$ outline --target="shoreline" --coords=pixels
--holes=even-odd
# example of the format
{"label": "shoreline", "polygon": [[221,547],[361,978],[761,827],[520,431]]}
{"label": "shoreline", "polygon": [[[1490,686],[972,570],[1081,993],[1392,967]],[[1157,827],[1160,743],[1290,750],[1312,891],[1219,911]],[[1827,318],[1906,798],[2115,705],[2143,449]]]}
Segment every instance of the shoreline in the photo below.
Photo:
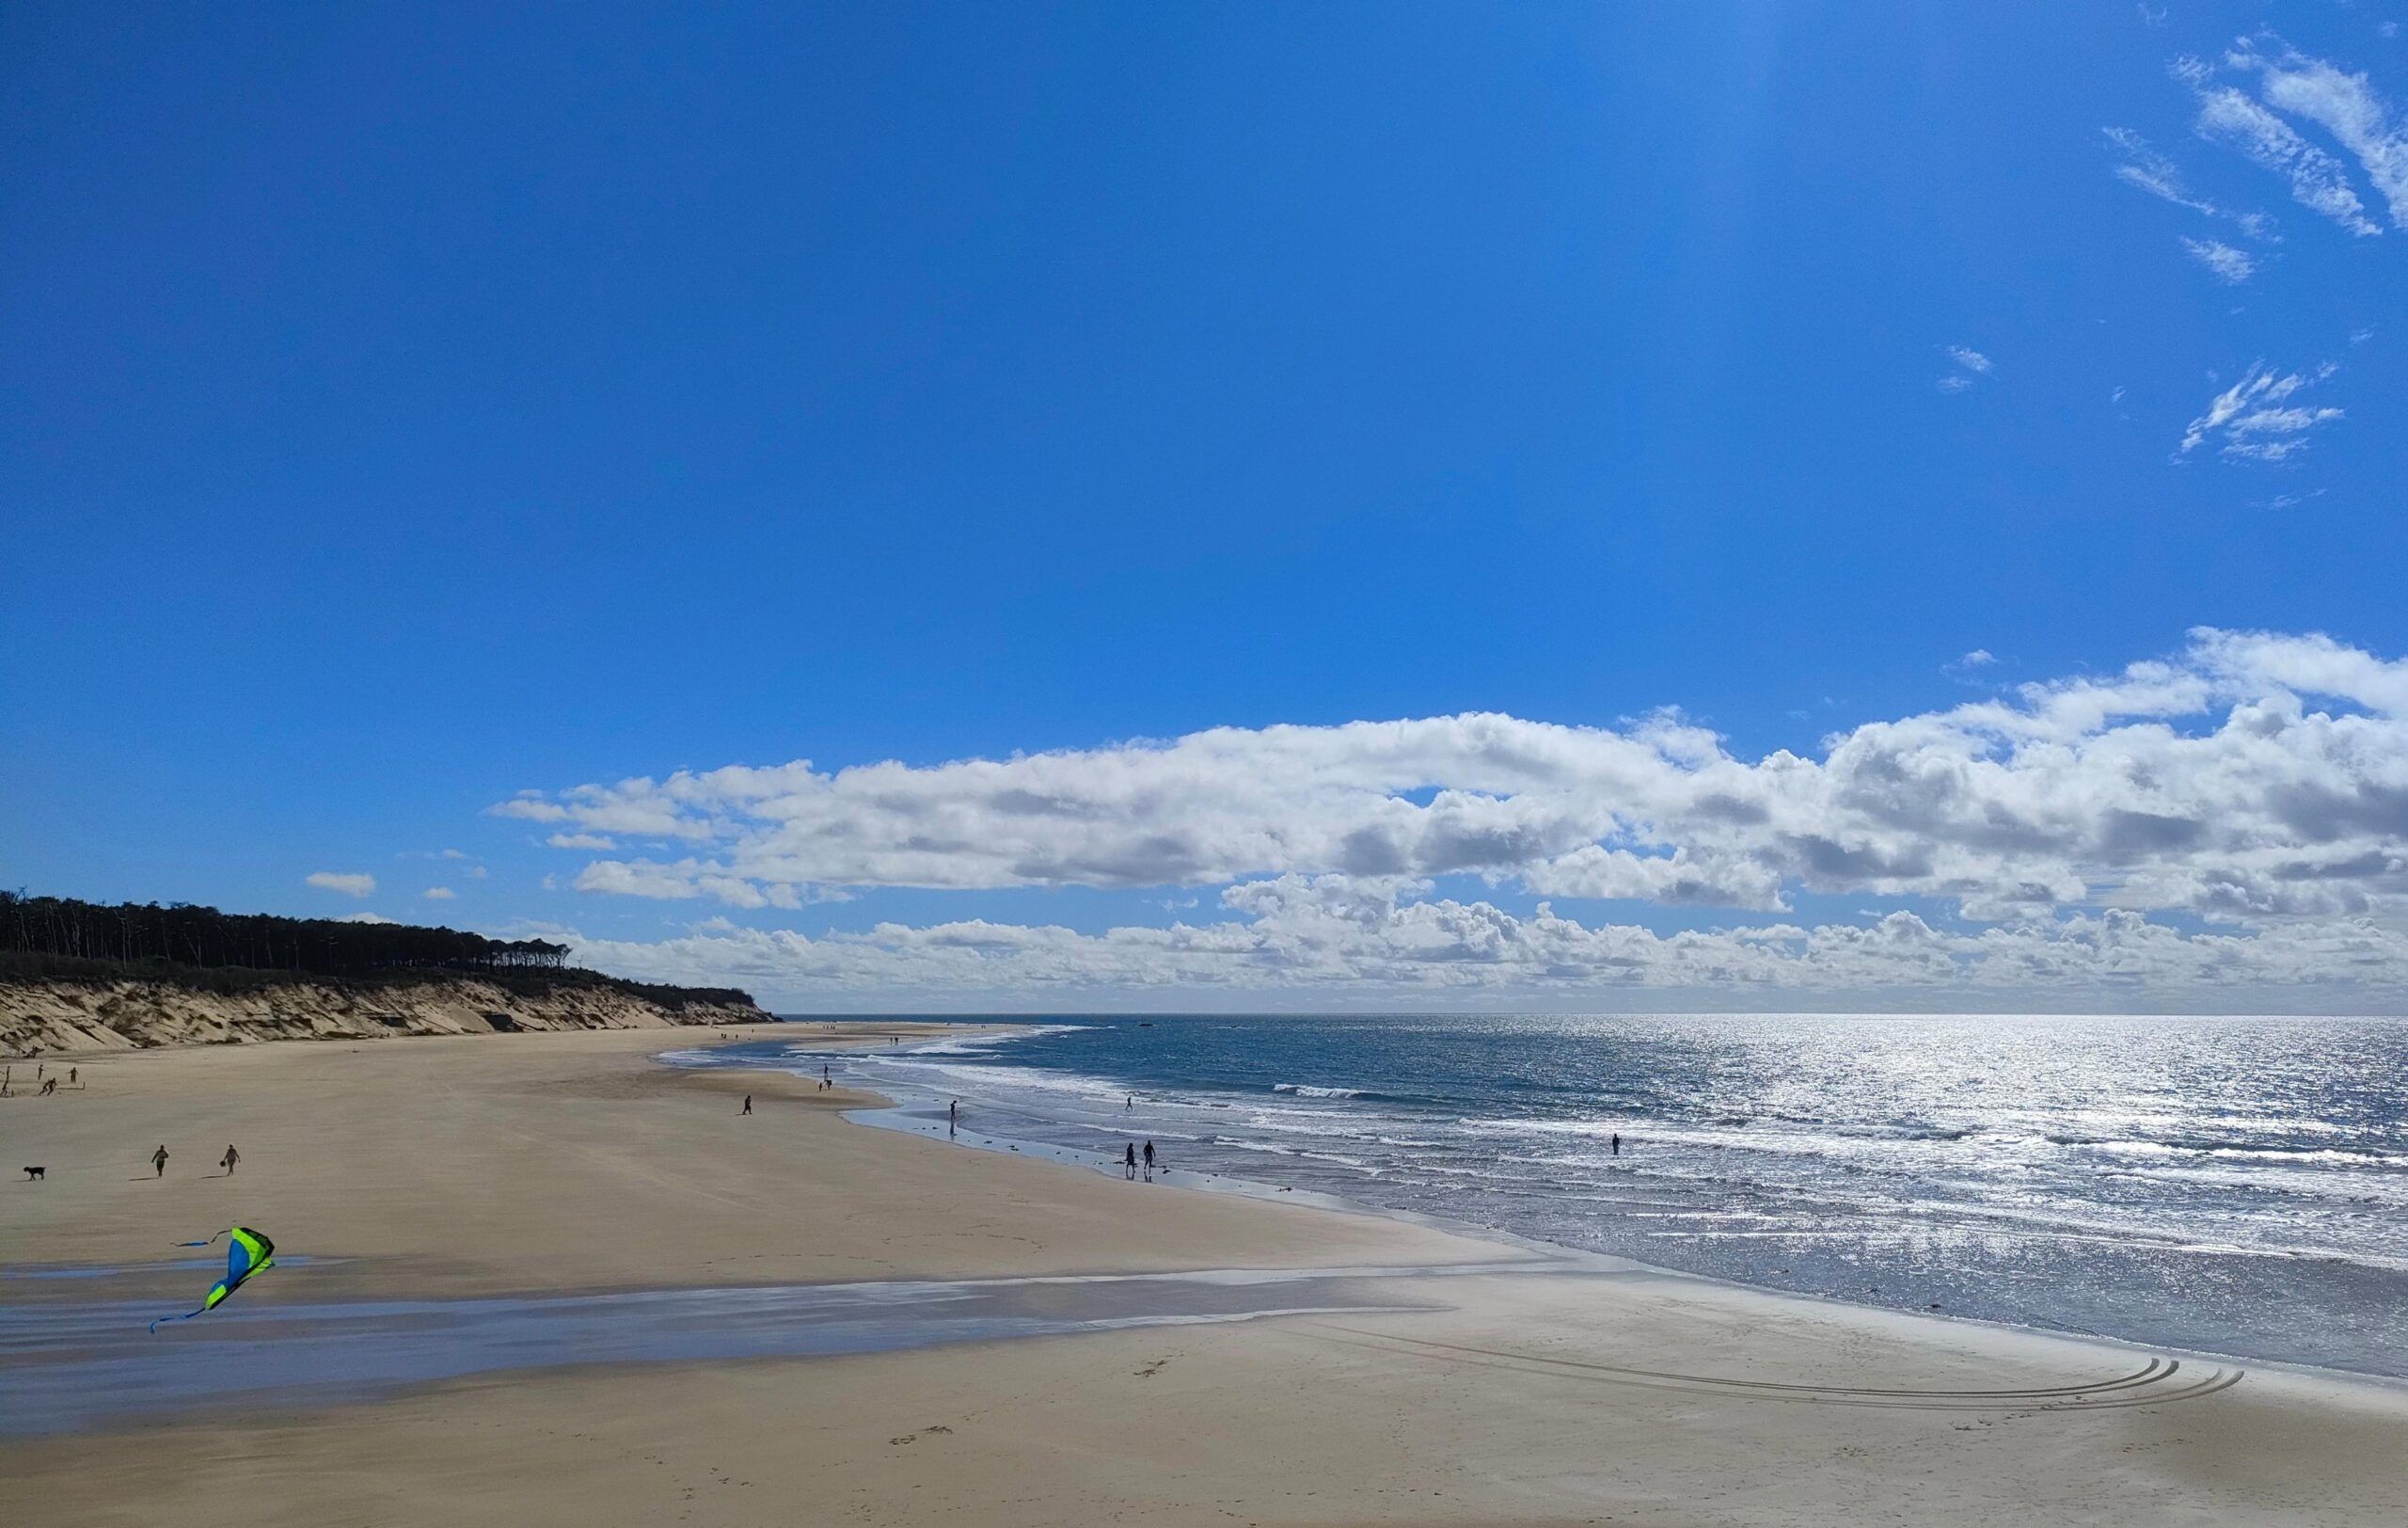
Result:
{"label": "shoreline", "polygon": [[[1498,1246],[1360,1212],[1152,1187],[858,1125],[844,1115],[876,1101],[783,1073],[669,1067],[658,1031],[435,1040],[415,1046],[220,1046],[109,1062],[89,1092],[0,1115],[15,1144],[43,1122],[55,1177],[0,1201],[7,1261],[163,1264],[166,1243],[239,1217],[310,1264],[272,1270],[240,1294],[241,1314],[483,1297],[864,1282],[871,1298],[910,1281],[1140,1273],[1137,1311],[1198,1269],[1432,1269],[1342,1302],[1419,1307],[1342,1318],[1298,1315],[1036,1335],[841,1356],[730,1357],[482,1372],[336,1405],[270,1405],[9,1441],[0,1452],[0,1518],[59,1523],[347,1521],[373,1499],[378,1522],[601,1523],[810,1521],[1259,1523],[1855,1523],[1879,1517],[1971,1522],[2389,1522],[2408,1507],[2408,1397],[2353,1376],[2251,1367],[2235,1389],[2106,1342],[1858,1307],[1639,1267],[1574,1275],[1497,1261]],[[167,1329],[157,1341],[195,1356],[238,1334],[233,1320]],[[1047,1319],[1079,1315],[1088,1284],[1040,1282],[1026,1295]],[[191,1169],[229,1132],[245,1143],[240,1179]],[[138,1176],[135,1160],[163,1131],[179,1144],[166,1178]],[[40,1378],[24,1351],[0,1347],[10,1383]],[[71,1279],[44,1290],[44,1309],[72,1304]],[[722,1044],[793,1028],[692,1037]]]}
{"label": "shoreline", "polygon": [[[1684,1281],[1771,1299],[1835,1307],[1894,1319],[1903,1324],[1930,1323],[2091,1343],[2134,1353],[2163,1353],[2190,1361],[2269,1371],[2346,1386],[2367,1386],[2408,1397],[2408,1377],[2288,1361],[1941,1311],[1916,1312],[1671,1266],[1622,1253],[1605,1252],[1452,1220],[1442,1215],[1381,1205],[1328,1190],[1293,1188],[1235,1174],[1164,1169],[1163,1185],[1190,1192],[1229,1195],[1259,1202],[1295,1204],[1385,1219],[1567,1265]],[[931,1139],[942,1145],[1049,1161],[1112,1178],[1112,1157],[1041,1141],[990,1135],[947,1138],[940,1120],[922,1119],[906,1105],[864,1088],[878,1102],[841,1111],[847,1123]],[[977,1026],[1000,1041],[1020,1038],[1041,1025]],[[654,1058],[675,1068],[671,1050]],[[706,1064],[686,1070],[711,1071]]]}

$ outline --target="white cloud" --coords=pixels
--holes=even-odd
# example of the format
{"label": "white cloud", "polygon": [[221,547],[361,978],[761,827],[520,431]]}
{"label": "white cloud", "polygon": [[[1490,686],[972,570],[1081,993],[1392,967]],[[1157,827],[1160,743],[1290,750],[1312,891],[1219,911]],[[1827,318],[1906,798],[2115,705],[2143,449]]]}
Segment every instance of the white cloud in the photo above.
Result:
{"label": "white cloud", "polygon": [[[923,766],[888,762],[821,772],[806,761],[582,787],[542,800],[569,817],[673,820],[705,854],[589,861],[573,883],[583,892],[789,909],[856,887],[1198,887],[1308,882],[1392,888],[1460,876],[1532,895],[1773,911],[1803,893],[1925,898],[1981,921],[2017,922],[2070,908],[2183,912],[2246,923],[2296,918],[2408,917],[2408,665],[2323,638],[2199,629],[2180,653],[2114,674],[2020,685],[1997,697],[1834,732],[1814,756],[1735,756],[1720,738],[1670,711],[1608,729],[1481,714],[1337,725],[1212,729],[1174,740]],[[2256,372],[2198,437],[2244,452],[2298,438],[2283,398],[2305,382]]]}
{"label": "white cloud", "polygon": [[617,848],[615,840],[606,836],[581,833],[555,833],[548,836],[546,841],[550,847],[561,849],[604,851]]}
{"label": "white cloud", "polygon": [[2238,211],[2218,205],[2192,190],[2175,163],[2157,150],[2143,135],[2129,128],[2106,127],[2101,134],[2122,157],[2111,171],[2119,181],[2172,204],[2204,215],[2228,221],[2249,239],[2268,243],[2280,242],[2280,230],[2273,218],[2257,211]]}
{"label": "white cloud", "polygon": [[2319,125],[2355,158],[2372,186],[2386,200],[2394,226],[2408,230],[2408,123],[2397,120],[2390,103],[2375,91],[2365,72],[2350,73],[2326,61],[2310,58],[2285,45],[2278,56],[2269,56],[2246,42],[2226,56],[2231,67],[2258,72],[2260,95],[2269,105]]}
{"label": "white cloud", "polygon": [[2261,363],[2253,364],[2242,380],[2210,400],[2207,412],[2191,422],[2176,451],[2178,459],[2212,439],[2219,443],[2221,454],[2230,459],[2276,462],[2305,449],[2309,434],[2318,427],[2345,417],[2342,409],[2331,406],[2306,407],[2285,404],[2292,395],[2332,376],[2338,369],[2329,361],[2312,374],[2279,374]]}
{"label": "white cloud", "polygon": [[372,912],[363,911],[345,915],[333,920],[341,923],[372,925],[391,925],[399,921]]}
{"label": "white cloud", "polygon": [[372,895],[376,887],[376,880],[372,874],[320,871],[307,875],[306,883],[311,886],[362,898]]}
{"label": "white cloud", "polygon": [[445,900],[453,899],[457,894],[451,888],[439,885],[427,888],[422,895],[427,900]]}
{"label": "white cloud", "polygon": [[1520,916],[1484,901],[1418,899],[1409,890],[1339,877],[1287,877],[1229,888],[1221,921],[1081,931],[972,921],[821,936],[712,925],[658,944],[568,938],[579,962],[642,979],[740,984],[778,998],[859,1003],[865,997],[1073,1001],[1161,994],[1153,1000],[1242,1008],[1255,993],[1359,1004],[1398,1001],[1453,1006],[1540,999],[1608,1006],[1668,991],[1779,1002],[1782,994],[1941,994],[1985,1006],[2024,1006],[2053,997],[2091,1011],[2146,1000],[2262,1011],[2269,993],[2294,1006],[2346,1007],[2391,999],[2408,987],[2408,934],[2366,918],[2289,925],[2252,934],[2184,932],[2119,910],[1973,931],[1947,930],[1907,911],[1810,930],[1784,922],[1665,934],[1629,924],[1585,924],[1545,906]]}
{"label": "white cloud", "polygon": [[[2287,179],[2295,200],[2358,235],[2375,235],[2382,230],[2368,218],[2339,158],[2310,143],[2277,113],[2231,86],[2214,83],[2215,68],[2194,58],[2178,61],[2175,73],[2194,86],[2199,108],[2193,126],[2199,137],[2235,149],[2250,161]],[[2318,85],[2285,88],[2285,109],[2301,112],[2308,104],[2321,111],[2331,105],[2330,92]],[[2226,58],[2235,67],[2258,67],[2252,55],[2237,53]],[[2274,75],[2269,72],[2270,97]]]}
{"label": "white cloud", "polygon": [[1938,390],[1948,394],[1960,393],[1974,386],[1977,377],[1988,376],[1994,373],[1994,364],[1988,357],[1974,349],[1958,345],[1947,345],[1941,347],[1959,370],[1944,374],[1934,382]]}
{"label": "white cloud", "polygon": [[2186,251],[2221,279],[2232,284],[2244,283],[2258,268],[2258,261],[2247,252],[2218,240],[2202,239],[2179,235],[2179,243]]}
{"label": "white cloud", "polygon": [[2124,157],[2112,172],[2126,183],[2173,204],[2210,215],[2216,215],[2219,210],[2211,203],[2191,193],[2175,163],[2155,150],[2141,135],[2129,128],[2103,127],[2102,135]]}

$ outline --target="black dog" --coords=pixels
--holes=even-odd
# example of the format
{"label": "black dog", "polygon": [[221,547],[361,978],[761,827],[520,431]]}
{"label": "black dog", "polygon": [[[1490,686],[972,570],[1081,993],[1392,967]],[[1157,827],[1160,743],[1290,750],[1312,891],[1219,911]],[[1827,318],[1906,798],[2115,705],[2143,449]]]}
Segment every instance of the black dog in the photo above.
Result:
{"label": "black dog", "polygon": [[28,1166],[24,1169],[29,1182],[46,1179],[46,1168],[38,1166]]}

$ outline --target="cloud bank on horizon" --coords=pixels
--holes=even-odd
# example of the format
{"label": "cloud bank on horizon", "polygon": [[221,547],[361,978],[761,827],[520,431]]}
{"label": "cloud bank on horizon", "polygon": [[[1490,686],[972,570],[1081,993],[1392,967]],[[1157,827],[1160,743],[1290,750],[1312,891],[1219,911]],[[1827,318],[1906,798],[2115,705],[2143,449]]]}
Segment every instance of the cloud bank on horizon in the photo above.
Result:
{"label": "cloud bank on horizon", "polygon": [[[517,795],[492,811],[553,828],[555,845],[656,844],[655,853],[588,859],[572,878],[582,892],[788,910],[873,888],[1218,888],[1220,918],[1089,932],[975,920],[808,936],[715,921],[663,943],[587,942],[587,957],[639,975],[750,979],[781,994],[820,988],[1043,992],[1069,987],[1306,988],[1344,981],[1402,991],[2122,989],[2320,985],[2408,989],[2408,665],[2324,637],[2198,629],[2179,653],[2107,674],[2035,682],[1949,709],[1864,723],[1827,737],[1819,756],[1735,756],[1717,734],[1670,710],[1608,728],[1489,715],[1203,731],[1174,740],[931,765],[737,766]],[[1667,931],[1566,916],[1552,902],[1578,899],[1726,914],[1709,927]],[[1546,899],[1529,914],[1435,893],[1442,878]],[[1892,904],[1806,927],[1791,915],[1801,896]]]}

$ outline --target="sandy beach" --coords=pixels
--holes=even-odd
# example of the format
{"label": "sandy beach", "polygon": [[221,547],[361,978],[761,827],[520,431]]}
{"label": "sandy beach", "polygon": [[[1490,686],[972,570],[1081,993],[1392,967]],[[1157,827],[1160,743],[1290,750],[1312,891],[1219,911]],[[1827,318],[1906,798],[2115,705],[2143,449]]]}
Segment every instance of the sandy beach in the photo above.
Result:
{"label": "sandy beach", "polygon": [[[2340,1378],[2182,1358],[2178,1376],[2147,1351],[1775,1296],[1643,1271],[1568,1276],[1531,1259],[1528,1269],[1410,1281],[1411,1313],[1286,1316],[833,1357],[507,1371],[316,1409],[236,1409],[0,1443],[0,1520],[12,1523],[2390,1523],[2408,1514],[2408,1392]],[[664,1048],[750,1037],[653,1030],[176,1049],[83,1060],[85,1089],[0,1103],[8,1166],[46,1165],[45,1182],[11,1182],[0,1212],[0,1265],[152,1263],[234,1219],[270,1230],[295,1259],[237,1297],[258,1303],[1133,1271],[1496,1264],[1513,1250],[1386,1218],[1176,1188],[848,1124],[839,1111],[871,1100],[779,1074],[677,1073],[651,1059]],[[230,1142],[243,1154],[231,1179],[214,1165]],[[172,1154],[163,1178],[145,1160],[163,1142]]]}

